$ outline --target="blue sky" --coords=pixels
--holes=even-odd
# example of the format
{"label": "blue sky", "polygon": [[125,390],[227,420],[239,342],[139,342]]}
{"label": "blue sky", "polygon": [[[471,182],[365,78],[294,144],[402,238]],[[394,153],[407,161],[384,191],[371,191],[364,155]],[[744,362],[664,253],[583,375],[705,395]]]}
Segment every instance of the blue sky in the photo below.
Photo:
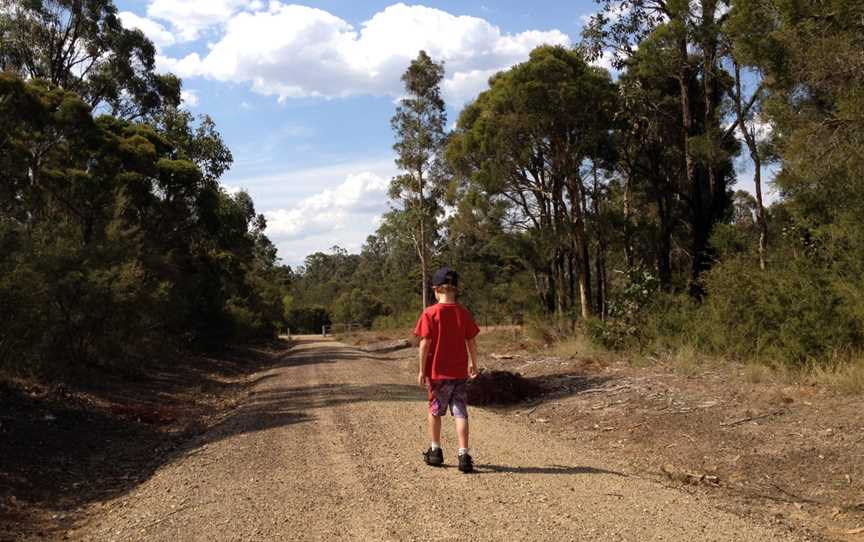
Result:
{"label": "blue sky", "polygon": [[158,69],[178,73],[183,79],[187,109],[212,116],[235,157],[233,168],[221,181],[229,189],[245,188],[268,219],[268,232],[285,264],[297,266],[308,253],[338,245],[356,252],[377,226],[377,218],[387,209],[386,184],[396,172],[392,152],[393,136],[389,121],[400,93],[399,77],[421,47],[437,60],[445,60],[446,74],[443,89],[451,122],[455,120],[462,105],[484,89],[489,75],[526,59],[529,51],[541,43],[572,44],[578,42],[584,18],[598,8],[592,0],[562,1],[443,1],[414,4],[373,1],[327,1],[293,4],[263,0],[117,0],[125,26],[138,27],[158,45]]}

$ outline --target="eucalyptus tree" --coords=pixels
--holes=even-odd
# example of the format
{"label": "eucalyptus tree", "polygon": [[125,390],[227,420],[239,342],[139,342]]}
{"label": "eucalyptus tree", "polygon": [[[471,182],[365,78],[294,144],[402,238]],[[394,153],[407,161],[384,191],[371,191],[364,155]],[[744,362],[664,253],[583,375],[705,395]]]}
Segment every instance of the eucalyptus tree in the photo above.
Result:
{"label": "eucalyptus tree", "polygon": [[510,209],[508,228],[520,233],[525,245],[525,263],[533,272],[536,287],[548,310],[562,316],[569,314],[578,295],[582,317],[592,316],[591,271],[587,223],[591,195],[586,184],[586,164],[599,163],[610,154],[609,136],[615,105],[614,85],[606,71],[588,65],[580,52],[559,47],[543,46],[532,51],[529,60],[493,77],[489,88],[463,110],[448,149],[448,159],[463,181],[472,185],[490,199],[505,201]]}
{"label": "eucalyptus tree", "polygon": [[391,122],[396,138],[394,149],[397,153],[396,164],[402,173],[391,180],[389,192],[390,198],[402,203],[401,213],[406,216],[412,241],[419,259],[422,289],[421,300],[424,307],[430,303],[430,289],[428,283],[431,248],[438,229],[437,220],[441,213],[440,201],[446,186],[443,158],[446,118],[445,104],[441,96],[440,84],[444,74],[443,64],[434,62],[424,51],[420,51],[401,78],[406,96],[401,99]]}
{"label": "eucalyptus tree", "polygon": [[14,72],[27,79],[42,79],[77,94],[94,109],[127,119],[140,119],[167,106],[177,106],[180,102],[180,79],[170,74],[158,74],[155,67],[155,46],[141,31],[124,28],[112,0],[0,0],[0,70]]}
{"label": "eucalyptus tree", "polygon": [[704,294],[699,278],[710,266],[713,260],[710,238],[713,228],[725,215],[730,203],[729,186],[732,178],[729,158],[735,147],[730,140],[731,132],[722,126],[724,89],[729,83],[727,74],[720,65],[720,28],[728,14],[729,0],[702,0],[686,1],[664,0],[597,0],[603,7],[584,31],[585,45],[594,57],[611,54],[617,67],[623,67],[647,39],[663,41],[665,50],[672,55],[671,70],[677,82],[679,115],[678,144],[681,149],[681,175],[688,189],[691,268],[689,282],[690,294],[699,299]]}
{"label": "eucalyptus tree", "polygon": [[764,93],[762,113],[774,128],[771,140],[773,150],[781,160],[776,181],[797,226],[804,230],[812,248],[804,253],[839,271],[847,294],[857,290],[852,306],[859,308],[864,284],[861,280],[864,239],[861,217],[864,213],[864,97],[864,63],[861,52],[864,47],[864,4],[855,0],[839,0],[832,2],[783,2],[776,0],[733,1],[730,24],[735,50],[741,63],[764,74]]}

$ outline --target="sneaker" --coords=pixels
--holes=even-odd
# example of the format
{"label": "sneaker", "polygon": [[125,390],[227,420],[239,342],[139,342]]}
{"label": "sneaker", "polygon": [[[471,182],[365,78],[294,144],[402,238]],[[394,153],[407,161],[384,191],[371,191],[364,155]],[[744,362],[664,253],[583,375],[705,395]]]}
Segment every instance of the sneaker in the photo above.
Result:
{"label": "sneaker", "polygon": [[430,447],[427,451],[423,453],[424,460],[427,465],[434,466],[439,466],[443,464],[443,450],[440,448],[434,449],[434,450]]}
{"label": "sneaker", "polygon": [[461,472],[465,473],[469,473],[473,471],[473,458],[467,453],[459,455],[459,459],[458,468]]}

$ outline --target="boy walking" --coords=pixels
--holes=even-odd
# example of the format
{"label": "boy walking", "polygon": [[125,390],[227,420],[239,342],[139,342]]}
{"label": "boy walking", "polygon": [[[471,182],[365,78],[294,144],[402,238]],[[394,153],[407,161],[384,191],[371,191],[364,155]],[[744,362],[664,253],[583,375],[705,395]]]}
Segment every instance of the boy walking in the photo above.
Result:
{"label": "boy walking", "polygon": [[414,334],[420,338],[418,384],[427,388],[429,396],[428,422],[431,445],[423,455],[427,465],[438,466],[443,465],[443,451],[440,444],[441,420],[448,408],[455,419],[459,444],[458,469],[465,474],[473,470],[473,462],[469,452],[469,436],[466,383],[469,377],[474,378],[477,373],[477,361],[476,339],[479,329],[468,310],[457,303],[458,273],[444,266],[434,274],[432,283],[438,303],[427,307],[420,316]]}

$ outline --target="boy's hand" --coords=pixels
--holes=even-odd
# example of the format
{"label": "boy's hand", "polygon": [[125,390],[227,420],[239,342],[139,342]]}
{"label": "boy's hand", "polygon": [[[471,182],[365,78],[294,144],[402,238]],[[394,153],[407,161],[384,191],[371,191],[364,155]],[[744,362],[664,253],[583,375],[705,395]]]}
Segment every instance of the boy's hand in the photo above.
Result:
{"label": "boy's hand", "polygon": [[471,364],[469,368],[469,377],[472,379],[476,378],[478,375],[477,365]]}
{"label": "boy's hand", "polygon": [[419,371],[418,376],[418,383],[421,387],[425,387],[426,385],[426,377],[424,373]]}

